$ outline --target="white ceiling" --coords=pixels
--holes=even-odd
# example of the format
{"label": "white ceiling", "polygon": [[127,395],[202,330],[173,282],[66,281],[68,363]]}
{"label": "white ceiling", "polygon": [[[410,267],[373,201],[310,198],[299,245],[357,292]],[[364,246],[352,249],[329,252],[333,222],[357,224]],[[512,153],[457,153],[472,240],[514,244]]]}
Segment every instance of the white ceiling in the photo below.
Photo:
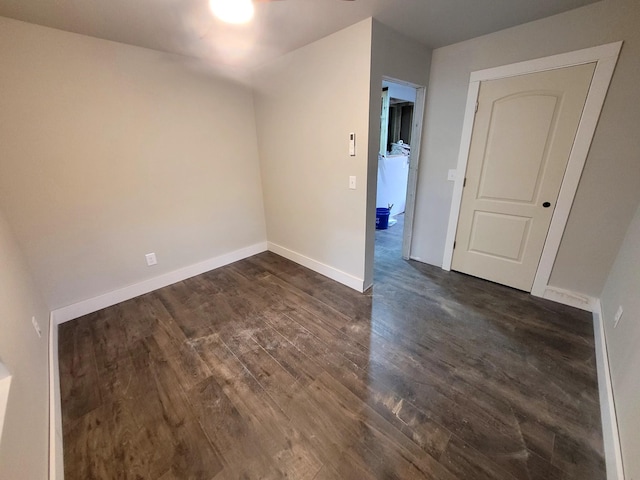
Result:
{"label": "white ceiling", "polygon": [[225,25],[213,18],[208,9],[208,0],[0,0],[0,15],[16,19],[100,38],[198,58],[213,64],[249,69],[371,16],[392,28],[432,48],[446,45],[551,15],[594,2],[596,0],[356,0],[351,2],[336,0],[284,0],[257,4],[255,19],[246,26]]}

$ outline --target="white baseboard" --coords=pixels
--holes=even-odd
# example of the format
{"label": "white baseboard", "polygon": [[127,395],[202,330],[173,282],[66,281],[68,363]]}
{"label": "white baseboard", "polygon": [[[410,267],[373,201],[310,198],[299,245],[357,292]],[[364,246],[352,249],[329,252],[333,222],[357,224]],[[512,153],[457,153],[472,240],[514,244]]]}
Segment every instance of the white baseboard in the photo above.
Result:
{"label": "white baseboard", "polygon": [[602,427],[606,462],[607,480],[624,480],[624,475],[618,429],[608,357],[602,310],[600,300],[596,300],[593,309],[594,335],[595,345]]}
{"label": "white baseboard", "polygon": [[[597,299],[592,297],[556,287],[547,286],[541,296],[541,297],[552,301],[584,310],[589,312],[593,312]],[[532,291],[532,295],[539,296],[534,294]]]}
{"label": "white baseboard", "polygon": [[364,280],[330,266],[274,243],[268,241],[268,250],[308,268],[351,288],[359,292],[364,292]]}
{"label": "white baseboard", "polygon": [[150,279],[131,285],[64,307],[57,309],[52,312],[55,322],[59,324],[102,309],[186,279],[206,272],[265,251],[267,250],[267,242],[262,242],[257,244],[247,247],[216,257],[154,277]]}

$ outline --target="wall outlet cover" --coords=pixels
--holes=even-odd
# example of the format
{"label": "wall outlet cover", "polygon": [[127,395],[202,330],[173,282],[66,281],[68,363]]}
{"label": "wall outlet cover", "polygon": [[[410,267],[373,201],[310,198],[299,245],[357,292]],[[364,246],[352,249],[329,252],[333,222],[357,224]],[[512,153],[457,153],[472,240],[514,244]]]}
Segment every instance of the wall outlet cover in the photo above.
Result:
{"label": "wall outlet cover", "polygon": [[146,261],[148,266],[152,266],[157,264],[157,260],[156,255],[155,253],[149,253],[145,255]]}

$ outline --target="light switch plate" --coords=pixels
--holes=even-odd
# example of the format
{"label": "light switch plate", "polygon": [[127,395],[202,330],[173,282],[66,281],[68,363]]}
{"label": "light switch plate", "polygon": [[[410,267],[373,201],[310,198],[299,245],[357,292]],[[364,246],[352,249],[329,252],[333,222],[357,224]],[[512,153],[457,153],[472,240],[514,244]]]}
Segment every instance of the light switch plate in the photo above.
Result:
{"label": "light switch plate", "polygon": [[349,189],[351,189],[355,190],[356,188],[356,176],[350,176],[349,179]]}
{"label": "light switch plate", "polygon": [[353,132],[349,134],[349,155],[351,156],[355,156],[355,132],[354,134]]}

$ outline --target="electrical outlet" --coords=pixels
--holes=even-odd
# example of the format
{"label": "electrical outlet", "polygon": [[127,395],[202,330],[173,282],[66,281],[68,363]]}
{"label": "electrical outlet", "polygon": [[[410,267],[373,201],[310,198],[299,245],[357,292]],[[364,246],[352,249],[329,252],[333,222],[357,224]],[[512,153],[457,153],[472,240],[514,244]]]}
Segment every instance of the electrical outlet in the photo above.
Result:
{"label": "electrical outlet", "polygon": [[41,329],[37,321],[35,316],[32,316],[32,324],[39,338],[41,338],[42,334]]}
{"label": "electrical outlet", "polygon": [[451,169],[449,170],[448,171],[448,178],[447,176],[448,181],[455,181],[456,179],[457,170],[455,169]]}
{"label": "electrical outlet", "polygon": [[614,328],[616,328],[623,314],[623,307],[621,306],[620,305],[614,317]]}
{"label": "electrical outlet", "polygon": [[146,261],[148,266],[152,266],[157,264],[157,260],[156,255],[155,253],[149,253],[145,255]]}

